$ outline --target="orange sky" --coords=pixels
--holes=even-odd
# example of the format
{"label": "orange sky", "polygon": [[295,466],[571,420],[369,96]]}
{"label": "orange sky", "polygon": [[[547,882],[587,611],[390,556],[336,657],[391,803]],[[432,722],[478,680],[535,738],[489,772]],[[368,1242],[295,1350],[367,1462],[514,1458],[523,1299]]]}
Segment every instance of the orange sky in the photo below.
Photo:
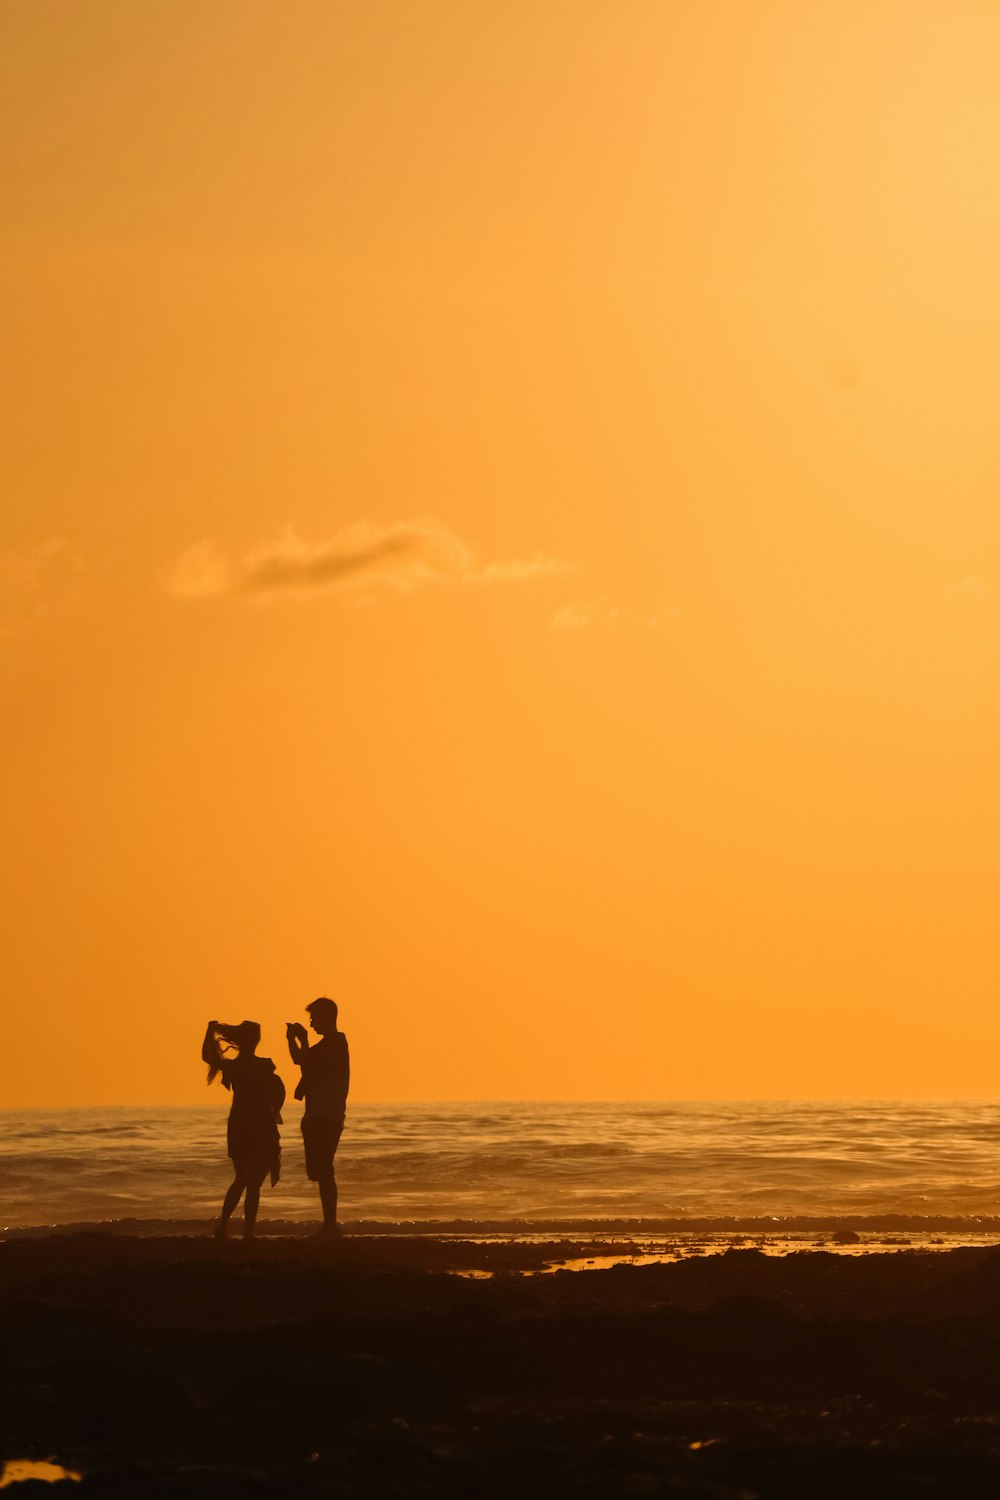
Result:
{"label": "orange sky", "polygon": [[988,1095],[997,1091],[1000,581],[1000,11],[991,0],[273,0],[7,0],[0,12],[0,235],[5,259],[0,664],[4,707],[3,1044],[6,1104],[206,1101],[199,1037],[205,1019],[259,1018],[278,1057],[282,1022],[322,991],[341,1000],[359,1099]]}

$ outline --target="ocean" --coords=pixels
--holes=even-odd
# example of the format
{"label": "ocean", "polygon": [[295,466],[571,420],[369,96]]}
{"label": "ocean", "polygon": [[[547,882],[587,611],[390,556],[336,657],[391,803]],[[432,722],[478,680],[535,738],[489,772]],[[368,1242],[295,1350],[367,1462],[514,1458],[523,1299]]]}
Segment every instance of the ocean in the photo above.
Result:
{"label": "ocean", "polygon": [[[1000,1104],[988,1100],[914,1102],[538,1103],[360,1104],[352,1107],[337,1162],[342,1220],[358,1228],[387,1229],[409,1224],[426,1232],[526,1233],[757,1227],[856,1224],[948,1231],[1000,1229]],[[32,1227],[96,1224],[141,1232],[190,1231],[213,1220],[230,1177],[225,1152],[225,1106],[0,1111],[0,1233]],[[281,1182],[262,1196],[260,1232],[290,1230],[318,1217],[317,1193],[305,1176],[296,1107],[286,1108]]]}

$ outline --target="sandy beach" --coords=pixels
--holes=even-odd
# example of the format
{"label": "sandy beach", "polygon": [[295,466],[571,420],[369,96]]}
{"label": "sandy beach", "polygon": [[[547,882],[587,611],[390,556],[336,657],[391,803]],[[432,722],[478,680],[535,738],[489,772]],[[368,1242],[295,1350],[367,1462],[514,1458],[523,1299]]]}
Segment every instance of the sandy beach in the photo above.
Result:
{"label": "sandy beach", "polygon": [[54,1459],[82,1477],[73,1492],[112,1495],[334,1494],[368,1496],[628,1495],[658,1493],[726,1500],[800,1496],[914,1496],[995,1493],[1000,1479],[1000,1250],[989,1245],[930,1250],[901,1247],[848,1256],[817,1248],[769,1255],[754,1247],[601,1268],[600,1242],[592,1242],[594,1268],[567,1271],[567,1243],[473,1242],[407,1237],[213,1243],[201,1238],[82,1234],[0,1244],[0,1450],[4,1459]]}

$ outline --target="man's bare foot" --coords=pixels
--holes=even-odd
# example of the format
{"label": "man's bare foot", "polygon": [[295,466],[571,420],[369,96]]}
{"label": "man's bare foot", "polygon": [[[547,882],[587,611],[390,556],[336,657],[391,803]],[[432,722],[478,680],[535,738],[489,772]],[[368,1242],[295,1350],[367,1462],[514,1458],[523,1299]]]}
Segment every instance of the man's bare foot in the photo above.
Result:
{"label": "man's bare foot", "polygon": [[220,1223],[216,1228],[214,1232],[214,1238],[219,1241],[225,1241],[228,1237],[226,1224]]}
{"label": "man's bare foot", "polygon": [[335,1224],[328,1225],[324,1224],[313,1236],[313,1238],[322,1239],[339,1239],[341,1236],[341,1230],[339,1225]]}

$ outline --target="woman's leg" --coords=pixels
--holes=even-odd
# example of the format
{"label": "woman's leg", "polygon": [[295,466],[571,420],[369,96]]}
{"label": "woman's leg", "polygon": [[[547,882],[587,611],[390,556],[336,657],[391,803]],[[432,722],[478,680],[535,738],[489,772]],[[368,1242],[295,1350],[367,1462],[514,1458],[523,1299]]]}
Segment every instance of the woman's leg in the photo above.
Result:
{"label": "woman's leg", "polygon": [[237,1173],[225,1196],[216,1233],[216,1237],[221,1239],[226,1237],[227,1226],[230,1218],[238,1203],[247,1185],[241,1174]]}
{"label": "woman's leg", "polygon": [[246,1196],[244,1206],[244,1216],[243,1239],[254,1238],[261,1188],[266,1172],[249,1181],[246,1188]]}

